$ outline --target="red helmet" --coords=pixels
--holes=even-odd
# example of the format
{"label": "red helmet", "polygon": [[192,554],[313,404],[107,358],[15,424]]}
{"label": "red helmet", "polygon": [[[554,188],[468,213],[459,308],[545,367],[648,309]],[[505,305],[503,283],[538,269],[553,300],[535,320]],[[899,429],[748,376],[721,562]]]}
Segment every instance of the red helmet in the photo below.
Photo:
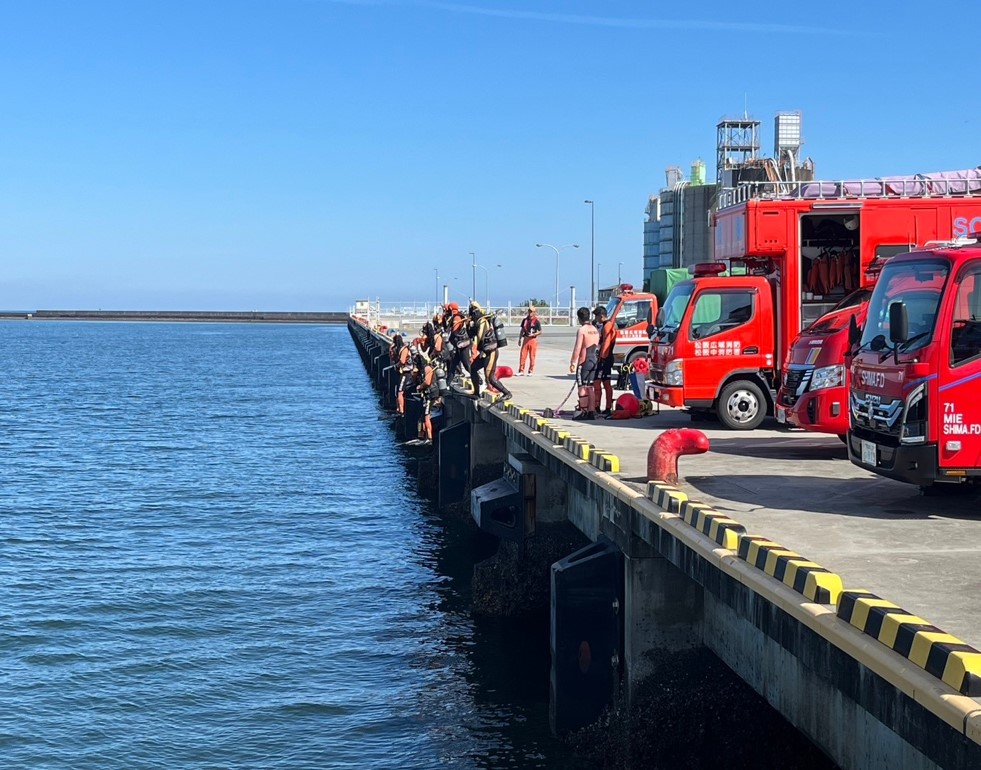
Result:
{"label": "red helmet", "polygon": [[617,398],[613,415],[614,419],[628,419],[637,416],[640,410],[640,401],[631,393],[624,393]]}
{"label": "red helmet", "polygon": [[455,302],[450,302],[446,305],[446,309],[451,313],[459,313],[460,311],[459,304]]}

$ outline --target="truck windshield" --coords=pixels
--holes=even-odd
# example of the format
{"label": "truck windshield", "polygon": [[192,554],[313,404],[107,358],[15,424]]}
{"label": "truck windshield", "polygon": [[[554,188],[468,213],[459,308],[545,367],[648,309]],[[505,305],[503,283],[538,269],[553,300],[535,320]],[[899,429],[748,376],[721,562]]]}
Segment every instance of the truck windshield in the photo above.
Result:
{"label": "truck windshield", "polygon": [[661,313],[661,328],[670,329],[675,329],[679,326],[684,315],[694,290],[694,283],[685,282],[677,284],[673,287],[666,298]]}
{"label": "truck windshield", "polygon": [[615,311],[616,311],[620,301],[620,296],[614,296],[609,299],[606,307],[607,317],[608,319],[612,319]]}
{"label": "truck windshield", "polygon": [[828,335],[848,326],[849,320],[854,313],[841,313],[840,311],[853,308],[857,310],[861,304],[867,301],[872,293],[870,289],[860,289],[847,296],[842,300],[830,311],[812,324],[801,334],[816,335]]}
{"label": "truck windshield", "polygon": [[889,308],[893,303],[902,302],[906,305],[909,324],[907,341],[899,347],[903,353],[923,347],[931,341],[936,321],[940,299],[950,268],[948,261],[937,259],[925,259],[914,261],[891,262],[884,267],[871,297],[867,319],[861,342],[861,346],[876,349],[887,349],[889,341]]}

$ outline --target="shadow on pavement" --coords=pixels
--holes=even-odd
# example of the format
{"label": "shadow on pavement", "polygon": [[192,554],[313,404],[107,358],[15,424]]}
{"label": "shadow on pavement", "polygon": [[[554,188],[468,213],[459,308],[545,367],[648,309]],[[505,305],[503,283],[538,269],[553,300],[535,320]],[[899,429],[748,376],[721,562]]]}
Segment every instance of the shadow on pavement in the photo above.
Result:
{"label": "shadow on pavement", "polygon": [[769,459],[835,459],[848,460],[847,450],[844,444],[836,438],[831,437],[819,439],[803,439],[797,436],[779,437],[757,437],[719,438],[710,436],[711,452],[721,454]]}
{"label": "shadow on pavement", "polygon": [[[718,474],[710,476],[685,476],[685,485],[698,490],[691,497],[731,513],[739,521],[739,514],[754,509],[766,509],[770,513],[786,512],[789,517],[800,511],[889,520],[938,518],[963,519],[981,518],[981,490],[964,487],[947,488],[936,495],[924,495],[915,487],[886,479],[872,478],[831,478],[820,476],[760,475],[731,475]],[[726,501],[743,504],[738,507],[726,506]],[[706,499],[709,495],[719,499],[715,501]]]}

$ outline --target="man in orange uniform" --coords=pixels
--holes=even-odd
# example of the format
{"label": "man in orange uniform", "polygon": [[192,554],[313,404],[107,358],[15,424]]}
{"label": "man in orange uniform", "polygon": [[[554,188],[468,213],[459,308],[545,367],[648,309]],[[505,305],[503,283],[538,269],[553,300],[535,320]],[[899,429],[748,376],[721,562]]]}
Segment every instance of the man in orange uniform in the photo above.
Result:
{"label": "man in orange uniform", "polygon": [[536,315],[534,306],[529,306],[525,317],[521,323],[519,337],[520,352],[518,376],[523,375],[527,363],[527,373],[530,377],[533,373],[537,351],[538,339],[542,330],[540,321]]}
{"label": "man in orange uniform", "polygon": [[[614,348],[617,336],[617,328],[614,321],[607,319],[607,312],[605,307],[599,305],[594,311],[594,324],[599,331],[599,338],[597,374],[594,383],[594,400],[597,411],[607,416],[611,416],[614,404],[613,393],[613,388],[611,380],[614,360]],[[602,395],[605,390],[606,397],[606,409],[602,410]]]}

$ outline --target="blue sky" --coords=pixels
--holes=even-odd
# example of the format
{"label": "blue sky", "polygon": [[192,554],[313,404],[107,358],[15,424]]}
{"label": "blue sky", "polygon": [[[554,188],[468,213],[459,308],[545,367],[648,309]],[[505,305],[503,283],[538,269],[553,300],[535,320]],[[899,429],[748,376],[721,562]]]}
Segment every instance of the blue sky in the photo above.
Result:
{"label": "blue sky", "polygon": [[[471,251],[487,269],[486,290],[495,304],[554,293],[555,253],[534,243],[581,244],[561,252],[561,284],[588,293],[591,228],[587,198],[595,201],[595,257],[603,285],[615,278],[620,261],[624,280],[640,281],[644,209],[649,195],[664,185],[664,167],[704,159],[714,177],[715,129],[721,117],[748,114],[762,121],[762,147],[772,148],[772,117],[779,110],[802,110],[805,147],[822,178],[914,173],[979,165],[977,88],[969,46],[973,16],[964,4],[728,2],[481,0],[448,3],[426,0],[61,0],[31,0],[0,8],[0,250],[0,308],[342,310],[363,295],[388,301],[435,300],[438,274],[460,301],[471,294]],[[485,297],[485,272],[476,270],[477,296]]]}

